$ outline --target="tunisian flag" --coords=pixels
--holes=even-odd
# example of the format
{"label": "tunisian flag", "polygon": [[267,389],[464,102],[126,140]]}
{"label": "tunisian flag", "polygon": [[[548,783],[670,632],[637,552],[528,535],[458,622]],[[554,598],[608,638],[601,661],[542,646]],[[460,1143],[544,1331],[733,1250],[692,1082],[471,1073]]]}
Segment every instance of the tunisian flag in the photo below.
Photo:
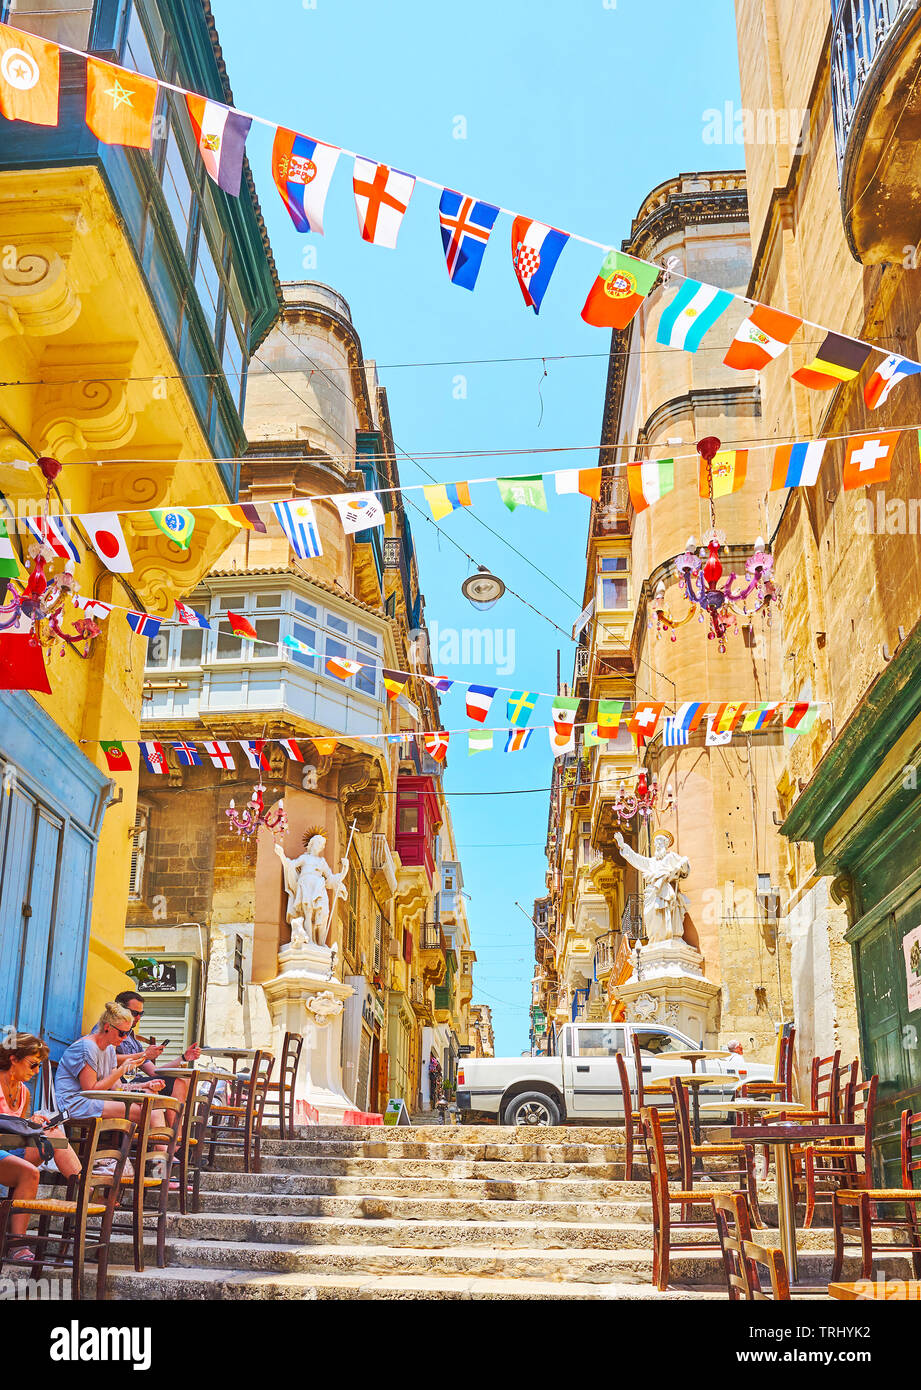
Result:
{"label": "tunisian flag", "polygon": [[57,126],[60,77],[60,50],[57,45],[0,23],[0,111],[6,118],[50,126]]}
{"label": "tunisian flag", "polygon": [[86,65],[87,84],[86,123],[92,132],[104,143],[150,149],[152,144],[152,128],[158,90],[158,82],[140,74],[88,57]]}

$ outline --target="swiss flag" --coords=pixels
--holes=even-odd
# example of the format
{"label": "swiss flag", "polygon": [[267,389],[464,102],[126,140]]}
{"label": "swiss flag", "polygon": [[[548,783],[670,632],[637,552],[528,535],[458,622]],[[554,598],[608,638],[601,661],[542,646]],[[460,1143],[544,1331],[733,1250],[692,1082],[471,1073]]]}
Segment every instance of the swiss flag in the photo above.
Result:
{"label": "swiss flag", "polygon": [[664,702],[660,703],[650,702],[640,702],[634,711],[628,723],[628,729],[636,740],[638,747],[642,747],[645,741],[651,737],[655,729],[664,706]]}
{"label": "swiss flag", "polygon": [[125,573],[133,571],[133,566],[119,519],[115,512],[102,512],[81,515],[79,519],[86,531],[90,541],[97,554],[109,570],[118,573]]}

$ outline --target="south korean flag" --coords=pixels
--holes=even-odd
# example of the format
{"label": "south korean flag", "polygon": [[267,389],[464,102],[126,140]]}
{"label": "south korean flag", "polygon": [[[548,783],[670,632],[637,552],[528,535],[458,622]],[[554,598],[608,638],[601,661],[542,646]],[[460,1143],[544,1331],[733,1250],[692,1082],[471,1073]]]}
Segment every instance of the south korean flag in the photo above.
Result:
{"label": "south korean flag", "polygon": [[376,494],[372,492],[336,495],[332,499],[339,513],[343,528],[347,535],[384,524],[385,517],[384,507]]}

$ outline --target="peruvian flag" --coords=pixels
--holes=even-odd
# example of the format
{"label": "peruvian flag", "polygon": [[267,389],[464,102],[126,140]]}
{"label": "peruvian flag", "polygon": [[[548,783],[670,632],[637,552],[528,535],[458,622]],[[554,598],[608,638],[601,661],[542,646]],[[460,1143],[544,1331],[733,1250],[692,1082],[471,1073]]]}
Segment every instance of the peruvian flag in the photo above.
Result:
{"label": "peruvian flag", "polygon": [[724,359],[724,364],[737,370],[760,371],[783,352],[789,345],[795,333],[802,323],[802,319],[763,305],[756,305],[750,316],[741,323]]}
{"label": "peruvian flag", "polygon": [[302,764],[305,760],[304,755],[300,748],[298,741],[294,739],[279,739],[277,741],[284,750],[290,760]]}
{"label": "peruvian flag", "polygon": [[250,118],[225,105],[187,93],[186,102],[201,156],[209,176],[226,192],[239,197],[246,140],[251,124]]}
{"label": "peruvian flag", "polygon": [[118,573],[127,573],[134,570],[118,515],[113,512],[102,512],[91,514],[82,514],[78,519],[87,532],[91,543],[97,554],[110,571]]}
{"label": "peruvian flag", "polygon": [[326,660],[326,669],[339,678],[345,681],[363,668],[367,664],[343,658],[331,657]]}
{"label": "peruvian flag", "polygon": [[357,156],[354,163],[353,185],[357,214],[362,238],[371,243],[395,249],[402,221],[414,189],[415,178],[411,175]]}
{"label": "peruvian flag", "polygon": [[434,760],[440,762],[444,761],[448,748],[450,734],[444,730],[436,733],[424,735],[423,740],[425,749]]}

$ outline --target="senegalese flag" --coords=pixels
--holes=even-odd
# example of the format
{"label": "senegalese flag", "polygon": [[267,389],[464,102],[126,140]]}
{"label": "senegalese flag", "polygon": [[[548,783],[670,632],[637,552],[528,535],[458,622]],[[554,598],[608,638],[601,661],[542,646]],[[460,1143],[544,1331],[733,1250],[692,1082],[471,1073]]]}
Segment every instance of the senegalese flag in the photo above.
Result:
{"label": "senegalese flag", "polygon": [[210,508],[218,517],[240,528],[252,529],[262,533],[266,533],[266,527],[260,516],[256,507],[252,504],[243,503],[231,505],[215,505]]}
{"label": "senegalese flag", "polygon": [[181,548],[188,549],[195,524],[195,519],[193,513],[184,507],[152,509],[149,514],[158,528]]}
{"label": "senegalese flag", "polygon": [[403,672],[382,668],[382,678],[389,699],[395,699],[404,692],[410,676]]}
{"label": "senegalese flag", "polygon": [[853,339],[829,332],[814,359],[805,366],[792,373],[792,378],[811,389],[832,390],[842,383],[853,380],[859,373],[872,349]]}
{"label": "senegalese flag", "polygon": [[507,719],[510,724],[523,726],[527,724],[531,713],[535,707],[538,697],[536,693],[525,691],[515,691],[510,694],[507,704]]}
{"label": "senegalese flag", "polygon": [[89,56],[86,60],[86,125],[104,143],[151,149],[153,123],[158,92],[158,83],[153,79]]}
{"label": "senegalese flag", "polygon": [[599,274],[591,288],[581,314],[584,321],[594,326],[622,329],[631,322],[643,301],[653,288],[660,274],[659,268],[613,249],[604,259]]}
{"label": "senegalese flag", "polygon": [[[712,461],[713,497],[718,498],[739,490],[744,484],[746,475],[748,450],[723,450],[714,455]],[[706,460],[701,459],[699,467],[699,494],[701,498],[708,498],[708,481]]]}
{"label": "senegalese flag", "polygon": [[492,751],[494,744],[494,738],[492,730],[471,730],[468,734],[468,756],[483,751]]}
{"label": "senegalese flag", "polygon": [[605,741],[616,737],[624,705],[624,700],[599,700],[597,712],[597,734],[600,740]]}
{"label": "senegalese flag", "polygon": [[0,579],[6,579],[16,577],[20,574],[20,565],[13,545],[9,537],[9,533],[5,522],[0,518]]}
{"label": "senegalese flag", "polygon": [[459,508],[472,506],[468,482],[429,485],[423,488],[423,493],[432,513],[433,518],[436,522]]}
{"label": "senegalese flag", "polygon": [[674,463],[672,459],[629,463],[627,467],[627,476],[630,498],[635,511],[639,512],[649,507],[675,488]]}

